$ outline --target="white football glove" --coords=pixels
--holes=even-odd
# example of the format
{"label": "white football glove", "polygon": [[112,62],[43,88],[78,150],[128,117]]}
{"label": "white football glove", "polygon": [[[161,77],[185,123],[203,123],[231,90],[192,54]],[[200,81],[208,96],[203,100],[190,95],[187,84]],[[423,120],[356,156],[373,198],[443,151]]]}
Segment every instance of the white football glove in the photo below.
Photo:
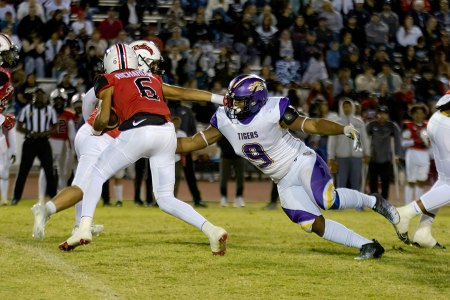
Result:
{"label": "white football glove", "polygon": [[349,138],[353,139],[353,146],[354,150],[358,152],[363,150],[362,149],[360,133],[356,130],[352,124],[350,124],[344,127],[344,134]]}

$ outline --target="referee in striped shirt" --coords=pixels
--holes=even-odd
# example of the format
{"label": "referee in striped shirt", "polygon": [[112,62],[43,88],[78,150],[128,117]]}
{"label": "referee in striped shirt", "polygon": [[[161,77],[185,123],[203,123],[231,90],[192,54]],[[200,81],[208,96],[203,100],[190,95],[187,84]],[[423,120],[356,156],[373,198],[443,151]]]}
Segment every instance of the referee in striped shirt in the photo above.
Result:
{"label": "referee in striped shirt", "polygon": [[48,139],[50,135],[57,131],[57,119],[56,112],[52,106],[48,103],[48,98],[44,90],[38,88],[34,93],[32,102],[23,107],[19,114],[17,130],[25,135],[25,139],[23,145],[20,165],[15,184],[13,198],[11,204],[16,205],[21,199],[26,180],[35,158],[37,156],[45,172],[47,183],[47,192],[49,197],[56,196],[56,184],[53,173],[53,165],[52,150]]}

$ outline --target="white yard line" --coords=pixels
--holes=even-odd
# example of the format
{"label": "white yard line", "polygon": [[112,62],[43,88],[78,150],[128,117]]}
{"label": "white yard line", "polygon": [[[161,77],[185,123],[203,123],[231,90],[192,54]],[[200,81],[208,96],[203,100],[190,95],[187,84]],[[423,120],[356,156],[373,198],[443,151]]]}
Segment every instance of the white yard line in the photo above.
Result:
{"label": "white yard line", "polygon": [[120,295],[104,282],[95,277],[89,275],[79,268],[66,262],[59,257],[36,246],[25,244],[0,236],[0,243],[1,243],[14,248],[20,248],[34,257],[38,256],[45,263],[53,268],[63,272],[68,277],[70,277],[75,280],[74,284],[79,284],[83,288],[92,291],[92,293],[101,299],[123,299]]}

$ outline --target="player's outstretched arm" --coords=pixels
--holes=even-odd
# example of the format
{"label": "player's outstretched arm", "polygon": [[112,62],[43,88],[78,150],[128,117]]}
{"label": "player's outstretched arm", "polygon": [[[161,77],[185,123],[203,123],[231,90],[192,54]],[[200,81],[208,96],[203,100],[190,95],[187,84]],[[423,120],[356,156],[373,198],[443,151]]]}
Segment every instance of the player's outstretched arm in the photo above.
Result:
{"label": "player's outstretched arm", "polygon": [[361,140],[359,132],[351,124],[345,126],[336,122],[321,118],[309,118],[305,116],[300,116],[299,114],[293,107],[289,106],[284,113],[280,121],[282,127],[286,127],[292,130],[301,131],[305,133],[323,135],[337,135],[344,134],[348,137],[354,140],[354,149],[357,151],[361,151]]}
{"label": "player's outstretched arm", "polygon": [[191,137],[179,138],[177,140],[177,146],[176,153],[187,153],[205,148],[210,145],[218,141],[222,136],[219,130],[211,126],[209,126],[206,130],[198,132]]}
{"label": "player's outstretched arm", "polygon": [[191,89],[179,87],[174,85],[162,84],[162,88],[165,98],[172,100],[176,100],[198,102],[212,102],[216,104],[223,105],[223,95],[214,94],[209,92],[196,89]]}

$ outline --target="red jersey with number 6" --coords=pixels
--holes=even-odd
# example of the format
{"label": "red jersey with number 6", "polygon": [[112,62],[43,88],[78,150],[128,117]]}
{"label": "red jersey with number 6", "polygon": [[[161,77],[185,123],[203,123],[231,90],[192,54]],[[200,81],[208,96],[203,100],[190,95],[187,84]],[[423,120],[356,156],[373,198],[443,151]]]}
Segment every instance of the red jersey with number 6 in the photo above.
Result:
{"label": "red jersey with number 6", "polygon": [[157,75],[148,73],[138,70],[121,70],[110,74],[102,74],[97,77],[94,86],[96,96],[99,98],[99,93],[106,88],[113,86],[114,90],[112,104],[116,111],[121,123],[129,119],[138,112],[146,112],[152,114],[164,116],[170,122],[170,112],[164,100],[162,89],[162,79]]}

